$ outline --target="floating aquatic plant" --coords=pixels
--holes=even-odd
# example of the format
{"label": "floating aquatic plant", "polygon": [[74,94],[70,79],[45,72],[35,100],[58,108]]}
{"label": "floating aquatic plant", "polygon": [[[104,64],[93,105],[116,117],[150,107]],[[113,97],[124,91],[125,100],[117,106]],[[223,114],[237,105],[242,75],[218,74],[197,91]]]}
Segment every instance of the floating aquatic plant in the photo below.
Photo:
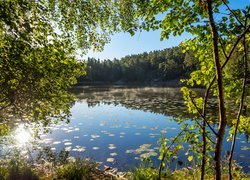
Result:
{"label": "floating aquatic plant", "polygon": [[114,162],[114,158],[107,158],[107,162]]}

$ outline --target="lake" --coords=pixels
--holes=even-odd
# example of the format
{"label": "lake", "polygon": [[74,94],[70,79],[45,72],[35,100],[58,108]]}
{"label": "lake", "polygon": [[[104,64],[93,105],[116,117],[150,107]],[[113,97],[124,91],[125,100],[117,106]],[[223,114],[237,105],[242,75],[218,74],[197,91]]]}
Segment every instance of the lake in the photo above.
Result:
{"label": "lake", "polygon": [[[179,88],[154,87],[77,87],[72,90],[76,95],[78,99],[72,106],[71,111],[72,115],[69,123],[61,122],[48,127],[49,133],[44,134],[40,132],[40,143],[31,144],[32,138],[31,139],[32,130],[20,125],[11,133],[14,138],[13,145],[2,146],[2,153],[17,147],[22,149],[21,153],[25,154],[35,149],[33,156],[37,155],[39,150],[42,150],[44,146],[48,147],[53,152],[67,151],[71,157],[88,157],[94,160],[102,163],[102,167],[105,165],[117,168],[121,171],[128,170],[140,164],[142,159],[148,157],[152,158],[152,162],[156,167],[160,161],[157,159],[159,146],[157,142],[162,135],[169,139],[175,137],[180,131],[180,126],[176,120],[180,115],[189,121],[186,122],[193,123],[190,115],[186,112],[186,108],[183,104],[182,95]],[[238,161],[245,171],[248,172],[250,163],[249,159],[250,153],[249,149],[250,145],[245,135],[240,135],[236,145],[234,158]],[[168,164],[169,168],[181,168],[184,166],[192,166],[194,162],[187,161],[186,148],[178,153],[178,159]],[[223,150],[224,155],[230,148],[230,143],[225,140]],[[202,93],[203,89],[196,89],[197,92]],[[211,99],[212,107],[216,99]],[[182,165],[177,163],[177,160],[183,161]]]}

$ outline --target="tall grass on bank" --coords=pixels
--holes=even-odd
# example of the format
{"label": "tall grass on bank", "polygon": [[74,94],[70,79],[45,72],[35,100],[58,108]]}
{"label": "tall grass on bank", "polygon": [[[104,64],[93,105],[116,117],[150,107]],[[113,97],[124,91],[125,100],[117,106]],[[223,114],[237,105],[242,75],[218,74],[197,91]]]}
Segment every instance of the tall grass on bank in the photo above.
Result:
{"label": "tall grass on bank", "polygon": [[[150,164],[143,163],[138,167],[133,169],[129,172],[127,172],[125,176],[117,179],[117,176],[108,176],[105,172],[98,169],[98,164],[90,159],[75,159],[69,158],[62,163],[53,164],[49,170],[45,168],[46,164],[38,164],[40,165],[29,163],[25,159],[15,158],[10,160],[0,160],[0,179],[7,180],[72,180],[89,180],[93,179],[108,180],[122,179],[135,180],[159,180],[159,171]],[[161,173],[160,179],[165,180],[194,180],[199,179],[200,175],[200,171],[198,166],[194,166],[193,168],[184,168],[177,170],[172,171],[168,169],[163,170]],[[244,174],[241,168],[234,168],[233,174],[235,179],[240,179],[245,180],[250,179],[249,175]],[[206,173],[205,178],[209,180],[213,179],[213,168],[208,168]],[[222,179],[228,179],[227,170],[225,168],[222,175]]]}

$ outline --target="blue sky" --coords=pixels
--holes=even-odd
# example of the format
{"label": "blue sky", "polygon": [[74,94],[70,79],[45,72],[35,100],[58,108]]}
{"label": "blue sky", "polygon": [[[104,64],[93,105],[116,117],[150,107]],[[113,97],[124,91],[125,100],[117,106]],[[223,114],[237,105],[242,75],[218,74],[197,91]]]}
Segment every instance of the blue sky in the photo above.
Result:
{"label": "blue sky", "polygon": [[[160,41],[160,30],[156,30],[158,31],[153,31],[147,32],[145,31],[136,33],[135,35],[131,37],[129,33],[118,33],[111,37],[111,39],[110,43],[106,44],[103,51],[101,52],[96,52],[90,51],[84,56],[82,57],[86,58],[89,57],[93,57],[101,59],[109,59],[118,58],[118,59],[127,55],[134,54],[136,54],[144,52],[148,52],[154,50],[159,50],[179,45],[182,42],[191,37],[191,35],[187,33],[185,33],[181,36],[177,36],[175,37],[171,36],[168,40]],[[246,5],[250,5],[250,0],[231,0],[229,5],[232,9],[245,7]]]}

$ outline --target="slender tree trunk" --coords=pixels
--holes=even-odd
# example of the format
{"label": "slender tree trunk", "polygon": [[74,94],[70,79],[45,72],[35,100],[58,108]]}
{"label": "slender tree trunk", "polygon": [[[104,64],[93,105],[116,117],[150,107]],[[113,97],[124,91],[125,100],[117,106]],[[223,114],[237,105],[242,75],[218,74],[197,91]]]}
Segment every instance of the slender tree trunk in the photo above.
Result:
{"label": "slender tree trunk", "polygon": [[201,175],[200,179],[203,180],[204,180],[205,173],[206,157],[206,148],[207,144],[206,137],[206,124],[205,120],[203,120],[202,129],[202,138],[203,142],[202,149],[202,160],[201,171]]}
{"label": "slender tree trunk", "polygon": [[231,180],[233,179],[232,172],[232,161],[235,145],[236,139],[238,128],[240,121],[240,116],[243,108],[244,102],[245,93],[245,89],[247,77],[247,70],[248,72],[247,63],[247,51],[245,35],[243,40],[244,52],[244,76],[242,86],[241,102],[240,103],[238,112],[237,117],[237,119],[234,132],[232,141],[230,154],[229,157],[229,180]]}
{"label": "slender tree trunk", "polygon": [[214,20],[213,15],[212,4],[212,0],[207,0],[207,10],[209,18],[210,27],[212,36],[213,44],[213,56],[215,64],[218,93],[218,100],[219,116],[218,135],[216,139],[216,141],[214,153],[214,164],[215,178],[216,180],[220,180],[221,178],[221,157],[222,145],[225,132],[226,125],[227,123],[225,109],[224,102],[223,85],[221,67],[219,56],[218,39],[218,34]]}
{"label": "slender tree trunk", "polygon": [[203,108],[202,112],[203,116],[204,120],[203,118],[202,131],[202,138],[203,142],[202,149],[202,160],[201,171],[201,175],[200,179],[203,180],[204,180],[205,173],[206,161],[206,149],[207,145],[206,132],[206,107],[209,93],[210,89],[210,87],[208,87],[205,93],[204,98],[203,104]]}

